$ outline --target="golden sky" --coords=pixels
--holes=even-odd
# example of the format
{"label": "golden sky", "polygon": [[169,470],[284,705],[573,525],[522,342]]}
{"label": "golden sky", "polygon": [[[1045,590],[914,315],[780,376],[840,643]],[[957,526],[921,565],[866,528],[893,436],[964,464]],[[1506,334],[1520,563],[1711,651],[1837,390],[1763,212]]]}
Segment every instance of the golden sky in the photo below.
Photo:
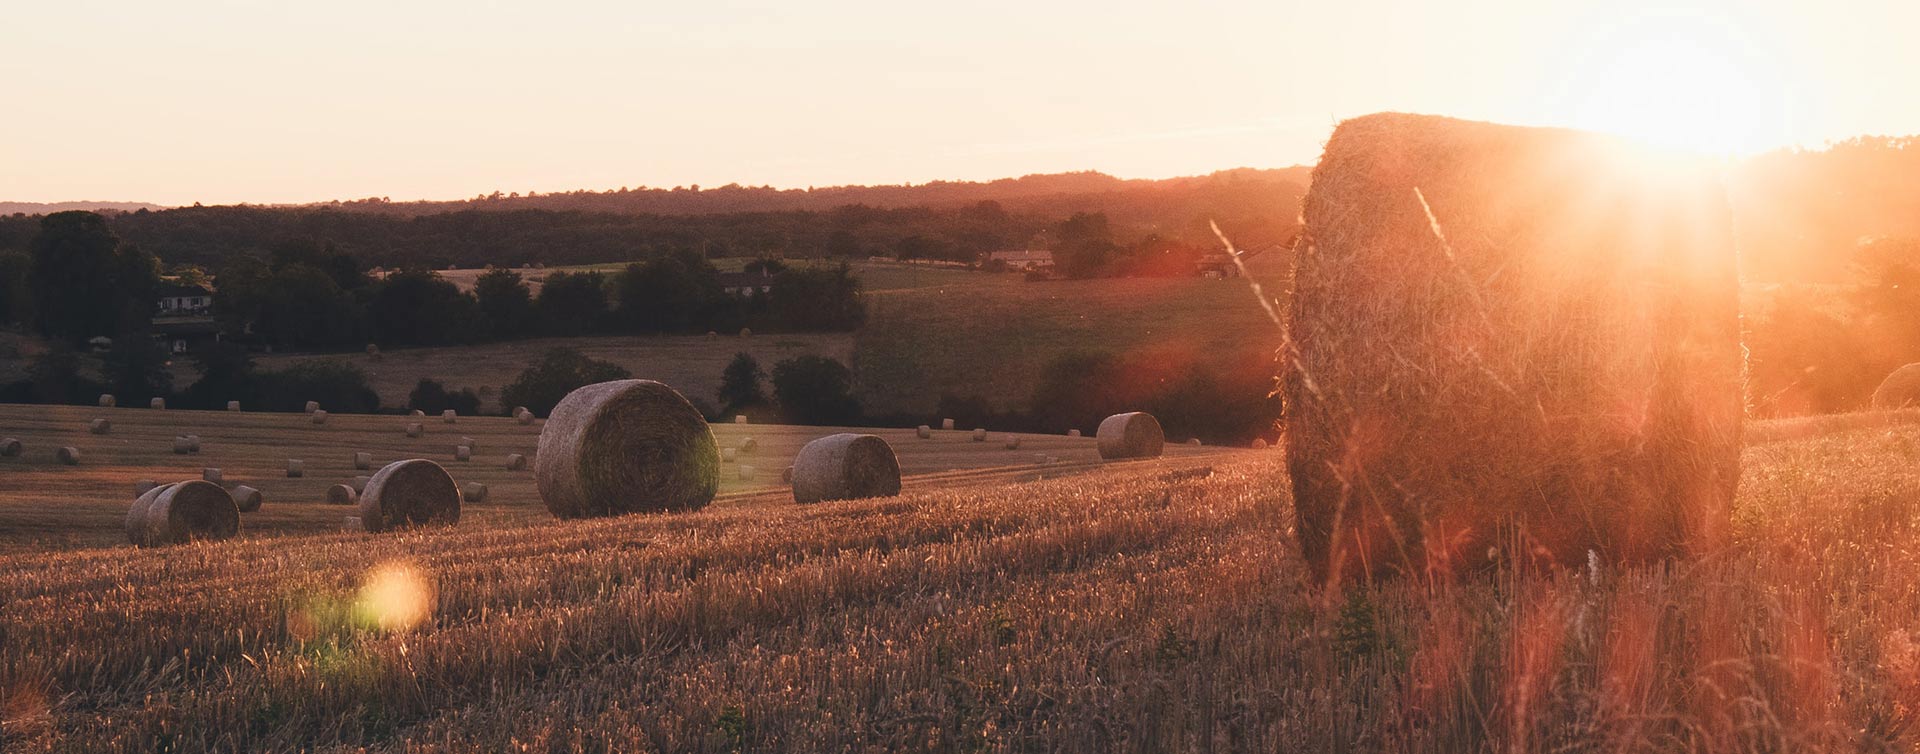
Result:
{"label": "golden sky", "polygon": [[487,192],[738,183],[787,187],[988,178],[1090,169],[1133,178],[1310,163],[1337,120],[1380,110],[1427,112],[1507,122],[1607,129],[1678,147],[1733,154],[1870,133],[1919,133],[1920,3],[1912,0],[1688,2],[1624,0],[1285,0],[1274,2],[901,2],[894,0],[635,2],[630,0],[285,2],[25,0],[7,7],[0,29],[0,201],[125,200],[166,203],[297,202],[372,196],[453,199]]}

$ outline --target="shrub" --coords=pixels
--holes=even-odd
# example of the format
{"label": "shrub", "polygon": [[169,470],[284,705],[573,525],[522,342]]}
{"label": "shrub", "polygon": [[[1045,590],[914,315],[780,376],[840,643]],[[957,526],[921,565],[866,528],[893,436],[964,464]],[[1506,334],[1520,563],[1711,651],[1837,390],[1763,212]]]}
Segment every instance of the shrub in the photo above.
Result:
{"label": "shrub", "polygon": [[569,392],[590,384],[631,378],[631,374],[626,369],[611,363],[592,359],[571,348],[555,348],[547,352],[540,362],[522,372],[515,380],[501,391],[501,403],[502,407],[523,406],[535,414],[545,417]]}
{"label": "shrub", "polygon": [[477,415],[480,410],[480,398],[470,389],[463,389],[456,391],[448,391],[439,381],[422,378],[409,395],[409,408],[419,410],[429,415],[436,415],[450,409],[463,416]]}
{"label": "shrub", "polygon": [[858,420],[860,413],[859,403],[852,393],[851,372],[839,361],[815,355],[804,355],[777,363],[772,372],[775,396],[786,419],[797,424],[820,425],[851,425]]}

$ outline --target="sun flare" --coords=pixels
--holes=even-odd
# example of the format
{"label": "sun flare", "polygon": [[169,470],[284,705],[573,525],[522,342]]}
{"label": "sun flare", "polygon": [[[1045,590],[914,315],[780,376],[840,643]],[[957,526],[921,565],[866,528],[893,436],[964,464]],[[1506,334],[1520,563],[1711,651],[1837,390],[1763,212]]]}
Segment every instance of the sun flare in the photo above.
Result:
{"label": "sun flare", "polygon": [[1613,133],[1660,147],[1716,156],[1748,155],[1792,143],[1791,113],[1786,80],[1765,61],[1747,54],[1736,44],[1722,44],[1711,36],[1662,34],[1620,44],[1607,53],[1593,56],[1568,84],[1570,115],[1575,127]]}

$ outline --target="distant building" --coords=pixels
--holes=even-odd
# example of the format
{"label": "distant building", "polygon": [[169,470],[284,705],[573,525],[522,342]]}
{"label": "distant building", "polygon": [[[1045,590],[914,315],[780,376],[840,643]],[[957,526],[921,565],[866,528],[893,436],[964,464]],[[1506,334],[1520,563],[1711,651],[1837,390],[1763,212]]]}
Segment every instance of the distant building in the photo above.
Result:
{"label": "distant building", "polygon": [[723,272],[718,274],[720,285],[725,293],[738,297],[751,297],[768,294],[772,291],[775,275],[764,267],[757,267],[752,270],[741,272]]}
{"label": "distant building", "polygon": [[210,313],[212,306],[212,292],[203,286],[195,285],[162,284],[157,294],[157,307],[156,316],[183,316]]}
{"label": "distant building", "polygon": [[[1204,253],[1195,262],[1195,274],[1201,277],[1220,279],[1241,277],[1241,264],[1236,264],[1234,258],[1223,251]],[[1251,250],[1240,250],[1238,260],[1242,263],[1250,261],[1270,250],[1284,247],[1277,245],[1271,245]]]}
{"label": "distant building", "polygon": [[1008,270],[1027,271],[1053,267],[1054,261],[1052,252],[1044,250],[1015,250],[990,252],[986,256],[986,263],[1003,263]]}

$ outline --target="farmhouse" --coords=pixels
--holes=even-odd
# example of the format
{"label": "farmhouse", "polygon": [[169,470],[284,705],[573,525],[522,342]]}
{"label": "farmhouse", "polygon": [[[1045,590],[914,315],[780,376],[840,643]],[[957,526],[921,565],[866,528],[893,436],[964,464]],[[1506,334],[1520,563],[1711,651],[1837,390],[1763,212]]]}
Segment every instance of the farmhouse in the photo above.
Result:
{"label": "farmhouse", "polygon": [[205,314],[210,310],[212,303],[212,292],[199,285],[162,284],[157,293],[157,316],[176,316]]}
{"label": "farmhouse", "polygon": [[775,275],[764,267],[757,267],[743,272],[723,272],[718,275],[721,287],[729,295],[740,297],[751,297],[768,294],[772,291]]}
{"label": "farmhouse", "polygon": [[1012,250],[991,252],[986,255],[985,264],[1002,263],[1008,270],[1023,271],[1047,268],[1054,266],[1053,252],[1045,250]]}

